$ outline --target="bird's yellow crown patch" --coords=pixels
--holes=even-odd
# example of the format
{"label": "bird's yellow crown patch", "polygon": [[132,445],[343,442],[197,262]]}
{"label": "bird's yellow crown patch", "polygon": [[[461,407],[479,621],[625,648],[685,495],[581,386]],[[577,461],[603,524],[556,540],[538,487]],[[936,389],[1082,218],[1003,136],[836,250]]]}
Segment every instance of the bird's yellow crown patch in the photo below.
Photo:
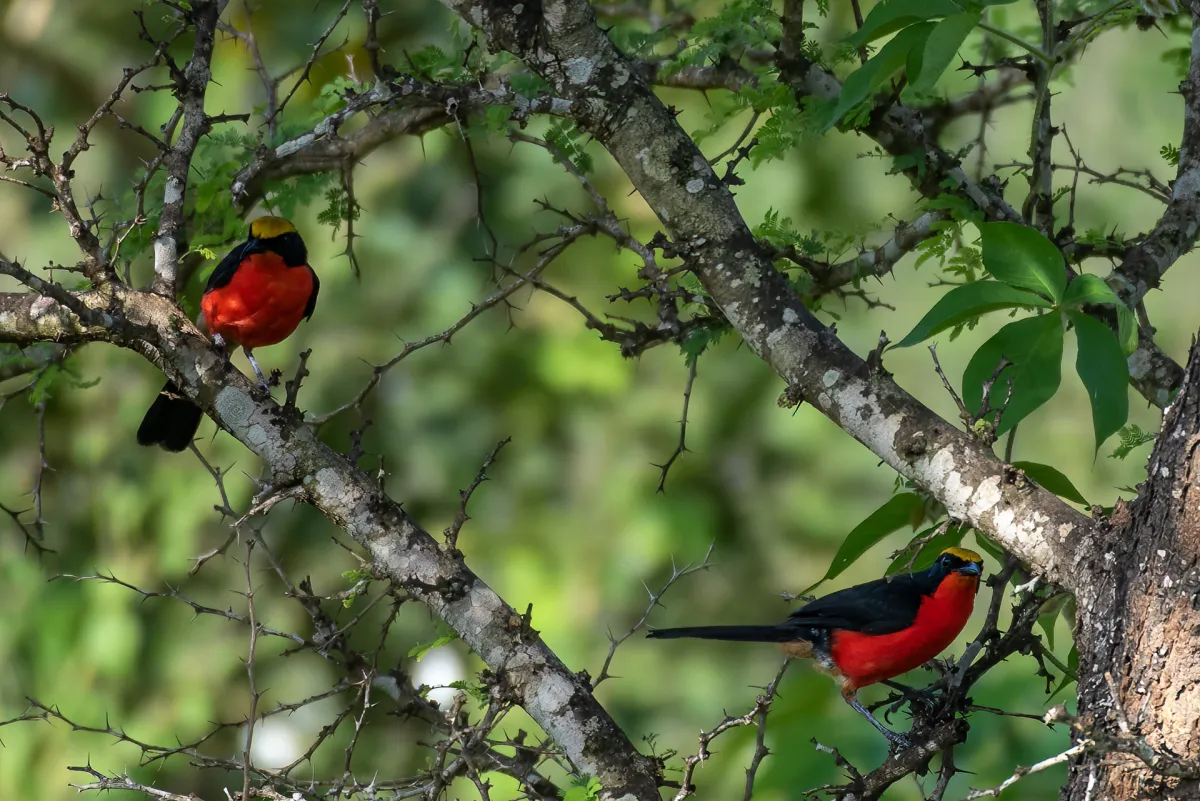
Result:
{"label": "bird's yellow crown patch", "polygon": [[250,231],[252,237],[260,239],[269,239],[289,233],[295,233],[297,230],[291,222],[281,217],[269,216],[256,218],[251,224]]}
{"label": "bird's yellow crown patch", "polygon": [[949,554],[959,558],[966,562],[983,562],[982,557],[977,553],[967,549],[956,547],[950,547],[941,552],[944,554]]}

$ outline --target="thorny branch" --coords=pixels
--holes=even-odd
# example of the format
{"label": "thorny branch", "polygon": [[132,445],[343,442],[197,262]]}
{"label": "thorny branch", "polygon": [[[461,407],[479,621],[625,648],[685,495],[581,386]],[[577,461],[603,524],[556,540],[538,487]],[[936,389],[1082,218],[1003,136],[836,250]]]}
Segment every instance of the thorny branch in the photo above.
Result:
{"label": "thorny branch", "polygon": [[727,715],[716,727],[700,734],[698,752],[685,758],[682,776],[678,784],[679,788],[671,801],[683,801],[694,794],[696,790],[693,780],[696,769],[712,756],[710,745],[724,733],[740,727],[756,726],[756,744],[751,763],[746,772],[746,784],[743,799],[748,801],[752,798],[754,782],[761,762],[770,753],[765,744],[765,735],[767,716],[777,695],[779,685],[791,661],[786,657],[774,679],[763,689],[763,693],[757,697],[753,708],[743,715],[736,717]]}
{"label": "thorny branch", "polygon": [[[485,740],[513,704],[524,700],[517,691],[499,689],[500,682],[488,687],[489,701],[479,723],[469,724],[460,699],[447,713],[427,701],[402,676],[377,669],[378,649],[369,657],[347,646],[345,633],[386,597],[393,597],[393,611],[384,627],[380,648],[400,604],[409,597],[420,598],[463,628],[456,592],[477,592],[502,618],[507,607],[465,568],[448,567],[428,552],[428,536],[401,512],[374,493],[374,485],[353,473],[346,472],[305,439],[295,446],[310,468],[333,471],[339,490],[349,488],[386,510],[386,524],[336,505],[328,487],[284,484],[253,506],[248,514],[260,514],[285,497],[311,500],[366,545],[388,534],[387,547],[411,555],[442,581],[447,575],[454,592],[433,591],[387,561],[385,549],[372,552],[375,567],[392,580],[391,586],[344,626],[338,626],[321,606],[321,600],[337,596],[315,596],[309,583],[292,581],[262,540],[248,539],[246,566],[249,610],[248,616],[201,605],[174,592],[145,591],[109,576],[78,577],[117,583],[146,597],[169,597],[185,602],[198,614],[219,616],[250,627],[252,644],[247,666],[252,696],[257,703],[253,672],[255,642],[260,634],[287,638],[327,659],[338,661],[348,674],[331,690],[294,705],[284,704],[261,717],[354,689],[358,692],[298,763],[308,760],[345,719],[354,720],[353,740],[346,752],[344,775],[326,785],[340,792],[347,789],[397,789],[404,795],[436,796],[456,776],[471,780],[484,798],[488,791],[481,770],[499,769],[518,777],[526,789],[547,797],[558,792],[535,771],[539,761],[561,757],[550,749],[525,746],[523,733],[502,746],[514,749],[515,758],[500,754]],[[365,0],[363,9],[369,28],[367,49],[377,81],[371,89],[351,98],[344,108],[329,116],[311,131],[273,149],[263,148],[233,182],[233,194],[243,211],[259,198],[266,179],[332,169],[342,170],[350,204],[354,204],[351,172],[356,161],[384,142],[401,134],[417,134],[451,122],[461,123],[465,115],[493,105],[513,106],[511,121],[522,127],[534,115],[570,116],[604,143],[619,159],[625,154],[618,135],[609,130],[603,101],[580,93],[569,77],[553,72],[563,63],[561,33],[550,23],[544,29],[546,54],[530,51],[506,29],[497,28],[486,33],[544,73],[555,91],[531,98],[514,91],[504,76],[483,76],[480,80],[451,86],[398,74],[381,64],[377,26],[380,16],[376,2]],[[683,260],[686,267],[714,285],[711,246],[688,234],[688,220],[677,218],[667,225],[676,241],[647,247],[626,231],[590,180],[549,143],[513,129],[511,139],[543,146],[580,182],[596,204],[598,217],[580,217],[561,212],[569,221],[552,236],[557,242],[541,253],[538,265],[523,275],[508,271],[509,282],[445,331],[409,345],[392,361],[374,368],[373,377],[352,401],[309,424],[317,427],[345,409],[359,408],[387,370],[416,350],[437,342],[447,342],[486,309],[505,302],[520,286],[529,285],[561,298],[579,310],[590,326],[625,349],[629,330],[602,321],[579,301],[546,284],[539,274],[551,260],[581,236],[603,234],[641,256],[644,265],[638,276],[649,284],[612,297],[627,300],[640,296],[659,302],[659,329],[632,342],[643,349],[663,341],[681,341],[689,322],[678,320],[678,301],[697,302],[696,295],[671,285],[672,271],[663,272],[655,260],[655,247]],[[882,767],[865,775],[850,767],[852,782],[842,794],[845,798],[873,797],[893,782],[926,764],[940,750],[944,755],[938,782],[941,793],[956,770],[948,750],[965,737],[967,723],[955,716],[963,711],[984,709],[966,703],[965,693],[982,672],[1007,656],[1022,651],[1049,658],[1029,629],[1046,594],[1030,593],[1017,607],[1011,629],[1002,635],[997,628],[1001,591],[1014,567],[1011,561],[995,586],[985,628],[960,661],[935,686],[945,692],[941,703],[932,709],[918,709],[913,729],[923,737],[915,748],[892,756]],[[183,207],[190,162],[197,142],[214,120],[204,114],[204,90],[209,81],[213,34],[220,5],[210,0],[200,0],[177,8],[193,25],[195,40],[191,62],[181,71],[166,54],[167,43],[159,43],[151,66],[166,58],[181,107],[164,127],[164,140],[129,124],[124,127],[162,147],[139,188],[137,219],[126,225],[125,233],[144,222],[143,196],[153,171],[164,165],[168,175],[163,214],[156,250],[154,291],[173,298],[178,247],[183,241]],[[353,749],[372,701],[372,688],[395,690],[394,699],[410,698],[405,713],[430,719],[447,737],[437,745],[437,768],[422,777],[373,781],[365,787],[352,777],[351,766]],[[1132,250],[1114,275],[1125,299],[1136,303],[1195,238],[1195,226],[1186,223],[1195,202],[1197,115],[1195,107],[1197,58],[1193,58],[1192,71],[1184,86],[1187,109],[1179,172],[1166,213],[1155,230]],[[907,170],[918,190],[930,196],[945,189],[975,205],[989,219],[1019,219],[1004,199],[1001,186],[968,178],[955,158],[922,132],[922,114],[895,102],[886,112],[873,117],[864,132],[894,154],[916,151],[924,154],[923,168]],[[32,110],[0,94],[0,118],[25,139],[31,158],[13,159],[0,152],[0,162],[10,169],[31,169],[35,177],[48,180],[52,188],[4,176],[8,180],[55,198],[84,256],[83,271],[98,277],[107,257],[92,231],[99,223],[85,220],[75,204],[70,183],[69,159],[57,166],[48,158],[49,136],[43,122]],[[934,232],[945,219],[941,212],[928,212],[911,224],[899,226],[891,242],[834,265],[806,264],[820,288],[816,294],[837,290],[864,277],[884,275],[898,259]],[[258,541],[286,589],[310,613],[315,631],[311,640],[262,627],[256,618],[249,573],[249,556]],[[154,326],[156,308],[149,305],[137,334],[143,338],[137,345],[148,345],[164,354],[157,357],[173,379],[179,378],[191,397],[205,391],[204,400],[226,427],[246,442],[246,426],[233,425],[211,402],[216,391],[230,388],[189,373],[183,365],[200,352],[165,333],[165,326]],[[251,777],[289,789],[296,786],[287,776],[297,765],[270,776],[249,764],[250,741],[248,737],[241,761],[206,758],[196,750],[199,744],[170,749],[144,745],[110,728],[86,728],[70,722],[55,709],[34,704],[35,712],[16,720],[56,718],[82,730],[101,732],[136,745],[155,759],[177,753],[188,755],[202,765],[222,767],[243,772],[242,798],[277,792],[269,787],[250,788]],[[1050,127],[1048,81],[1039,79],[1035,86],[1035,116],[1031,173],[1031,192],[1026,217],[1049,234],[1052,208],[1048,206],[1050,176],[1056,165],[1049,161],[1049,145],[1054,132]],[[754,76],[734,62],[667,73],[664,64],[644,61],[629,65],[634,76],[650,83],[698,88],[738,89],[754,83]],[[117,324],[88,296],[72,293],[7,261],[3,271],[77,317],[80,324],[108,331],[102,338],[129,344],[128,332],[113,333]],[[717,728],[701,736],[699,753],[685,761],[685,771],[677,799],[691,794],[694,769],[706,758],[711,740],[735,726],[757,725],[758,735],[754,759],[747,773],[746,799],[750,797],[757,768],[767,753],[764,743],[766,716],[787,663],[748,715],[724,720]],[[797,33],[794,42],[781,42],[779,64],[799,96],[831,97],[841,89],[830,73],[804,61],[797,46],[803,33]],[[984,84],[971,96],[926,113],[931,121],[949,115],[984,112],[1015,99],[1008,86]],[[642,795],[654,792],[646,780],[650,769],[610,730],[606,734],[626,765],[599,765]],[[306,78],[329,38],[352,6],[348,0],[315,44],[299,78],[281,104],[269,99],[270,126]],[[618,16],[632,15],[647,19],[653,26],[686,27],[687,15],[672,11],[661,17],[635,4],[604,4],[599,10]],[[1147,397],[1169,391],[1171,361],[1144,336],[1138,353],[1165,368],[1145,382]],[[89,767],[82,770],[98,780],[84,789],[131,789],[168,799],[189,798],[138,785],[125,776],[107,777]],[[670,186],[654,185],[659,178],[649,170],[640,170],[627,160],[622,163],[643,195],[672,201]],[[698,204],[735,182],[731,167],[722,180],[698,166],[702,187],[688,192]],[[583,34],[575,44],[586,49],[593,21],[584,4],[563,0],[562,9]],[[471,493],[483,479],[497,446],[469,489],[462,492],[459,514],[446,534],[448,550],[453,551]],[[244,33],[230,32],[247,43],[271,99],[281,79],[271,78],[248,28]],[[551,677],[569,683],[569,674],[536,639],[531,654],[542,661]],[[205,463],[221,494],[220,513],[237,519],[234,530],[249,517],[233,513],[222,483],[223,472]],[[753,249],[736,223],[736,213],[716,218],[738,247]],[[1049,2],[1039,2],[1046,53],[1056,49]],[[745,334],[747,319],[732,313],[737,304],[704,296],[709,309],[729,308],[728,322]],[[833,334],[814,327],[796,308],[787,308],[813,336],[825,337],[823,344],[831,350],[839,344]],[[662,480],[671,462],[685,449],[687,405],[695,375],[694,364],[689,374],[678,450],[663,469]],[[633,80],[627,102],[657,113],[651,97]],[[798,0],[787,0],[784,32],[801,32]],[[613,639],[596,685],[605,679],[617,646],[645,623],[645,615],[626,636]],[[280,454],[297,456],[273,441],[254,445],[268,459],[278,463]],[[87,131],[109,112],[132,76],[128,76],[87,126]],[[145,301],[134,294],[116,294],[108,307],[132,309]],[[345,137],[339,130],[357,114],[367,118],[363,126]],[[483,0],[473,3],[446,1],[461,11],[491,7]],[[749,146],[739,151],[739,145],[752,133],[750,124],[732,149],[743,159],[750,151]],[[556,720],[543,709],[540,720],[553,737]],[[591,701],[576,684],[567,685],[582,706]],[[680,576],[708,565],[708,556],[700,567],[674,571],[667,587]],[[253,703],[246,724],[252,733],[257,711]],[[87,132],[81,127],[78,151],[87,149]],[[289,385],[288,406],[295,409],[295,392]],[[181,126],[176,145],[168,147],[176,126]],[[305,368],[303,360],[294,383],[297,390]],[[303,439],[299,428],[286,428],[288,435]],[[583,768],[582,754],[565,755]],[[589,720],[609,725],[602,712]],[[1150,178],[1149,188],[1160,194],[1163,188]],[[758,352],[764,352],[763,344],[747,337]],[[673,135],[672,127],[661,125],[665,138]],[[762,261],[765,254],[753,251],[750,258]],[[36,493],[38,527],[43,519]],[[527,690],[530,676],[517,676]],[[663,208],[674,209],[681,204],[665,201]],[[837,365],[853,372],[855,362]],[[661,593],[652,595],[648,615]],[[634,323],[633,332],[642,335],[641,323]],[[803,368],[821,370],[819,361]],[[44,455],[44,406],[41,411]],[[498,668],[503,679],[511,678],[503,668]],[[349,231],[348,252],[355,236]],[[840,765],[845,761],[830,748]],[[182,355],[171,356],[177,345]],[[19,525],[17,515],[4,507]],[[718,204],[706,208],[722,212]],[[17,122],[21,114],[30,122]],[[756,277],[771,278],[765,271]],[[1076,162],[1076,176],[1083,171]],[[641,352],[631,345],[629,353]],[[111,248],[114,256],[120,241]],[[1020,775],[1042,768],[1035,766]]]}
{"label": "thorny branch", "polygon": [[613,678],[609,671],[617,650],[623,643],[644,627],[655,607],[662,606],[661,600],[666,593],[677,581],[691,574],[706,570],[711,567],[711,558],[715,545],[710,545],[702,561],[697,564],[690,563],[679,569],[672,560],[672,574],[656,593],[645,586],[649,599],[649,604],[639,619],[629,630],[619,637],[613,634],[612,630],[608,629],[609,649],[600,671],[592,684],[593,689],[609,678]]}

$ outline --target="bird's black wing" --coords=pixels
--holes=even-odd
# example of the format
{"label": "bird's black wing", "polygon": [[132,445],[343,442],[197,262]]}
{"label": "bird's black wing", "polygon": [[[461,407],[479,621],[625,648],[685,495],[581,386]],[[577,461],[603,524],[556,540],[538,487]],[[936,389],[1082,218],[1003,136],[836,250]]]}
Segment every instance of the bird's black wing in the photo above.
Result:
{"label": "bird's black wing", "polygon": [[229,284],[241,263],[247,256],[259,251],[253,249],[254,241],[248,241],[236,247],[225,256],[210,275],[205,290],[205,294]]}
{"label": "bird's black wing", "polygon": [[306,264],[304,269],[308,269],[312,277],[312,281],[313,285],[311,294],[304,310],[304,318],[309,320],[315,310],[320,284],[319,280],[314,270]]}
{"label": "bird's black wing", "polygon": [[908,627],[915,620],[922,596],[934,590],[929,585],[924,574],[903,574],[873,581],[838,591],[822,597],[794,611],[789,618],[788,625],[831,629],[835,628],[877,635],[894,633]]}

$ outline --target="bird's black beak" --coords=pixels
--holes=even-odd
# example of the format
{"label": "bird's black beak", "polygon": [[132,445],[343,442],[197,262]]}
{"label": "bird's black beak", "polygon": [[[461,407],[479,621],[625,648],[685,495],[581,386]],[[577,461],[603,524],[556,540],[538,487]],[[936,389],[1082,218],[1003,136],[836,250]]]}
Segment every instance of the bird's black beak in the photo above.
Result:
{"label": "bird's black beak", "polygon": [[960,574],[972,576],[980,576],[982,573],[982,565],[977,562],[970,562],[955,570]]}

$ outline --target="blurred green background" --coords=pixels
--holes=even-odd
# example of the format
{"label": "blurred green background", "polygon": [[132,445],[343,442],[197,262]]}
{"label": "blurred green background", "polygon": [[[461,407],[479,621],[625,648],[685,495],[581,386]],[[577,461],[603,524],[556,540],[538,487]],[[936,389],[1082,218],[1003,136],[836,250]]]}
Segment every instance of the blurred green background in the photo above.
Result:
{"label": "blurred green background", "polygon": [[[665,494],[656,494],[658,468],[675,446],[687,368],[674,345],[629,362],[587,330],[577,312],[554,298],[521,292],[511,313],[490,311],[444,346],[427,347],[389,373],[371,398],[364,468],[386,467],[388,489],[431,532],[446,527],[485,454],[506,435],[514,438],[474,499],[460,543],[472,568],[518,610],[533,604],[533,624],[571,668],[598,671],[608,647],[605,631],[627,631],[675,563],[700,560],[714,544],[713,567],[676,585],[650,619],[653,625],[775,620],[790,609],[777,594],[798,591],[823,574],[842,538],[891,494],[896,474],[806,405],[793,414],[775,405],[782,382],[732,337],[702,357],[691,405],[687,452],[670,471]],[[70,362],[90,390],[56,382],[47,406],[45,503],[49,554],[37,559],[7,518],[0,518],[0,721],[20,714],[32,696],[84,724],[122,726],[134,738],[164,744],[198,738],[215,720],[234,721],[248,714],[245,628],[110,585],[48,580],[59,574],[109,573],[150,590],[173,587],[202,603],[245,610],[242,545],[188,577],[193,558],[225,539],[214,482],[194,456],[137,448],[133,433],[163,378],[134,353],[93,344]],[[367,158],[356,174],[362,276],[357,281],[314,206],[296,215],[323,284],[317,314],[286,343],[257,353],[263,367],[293,371],[299,350],[313,349],[300,407],[321,415],[346,401],[401,344],[442,330],[489,293],[471,171],[457,130],[392,142]],[[131,12],[141,4],[0,0],[0,89],[37,109],[66,136],[112,90],[123,68],[147,57]],[[1056,87],[1053,114],[1095,170],[1148,167],[1164,180],[1173,174],[1158,148],[1177,142],[1182,118],[1176,68],[1159,58],[1185,37],[1130,29],[1104,35]],[[748,708],[779,665],[772,646],[645,641],[639,634],[621,648],[599,697],[637,743],[650,736],[657,751],[695,752],[697,732]],[[876,231],[868,241],[881,242],[896,219],[916,217],[914,196],[863,137],[835,133],[745,177],[737,199],[752,226],[773,208],[811,231]],[[885,742],[841,701],[833,684],[801,664],[790,671],[773,712],[756,798],[781,801],[839,777],[832,760],[809,742],[816,736],[865,770],[885,757]],[[175,792],[216,798],[242,780],[175,760],[138,770],[138,750],[54,722],[0,728],[0,799],[72,799],[70,764],[125,771]],[[1084,389],[1066,369],[1060,395],[1021,426],[1013,458],[1054,463],[1095,503],[1108,504],[1142,478],[1146,448],[1122,462],[1094,454]],[[586,197],[543,151],[494,139],[476,141],[489,215],[507,252],[560,221],[535,207],[535,197],[587,212]],[[948,798],[999,782],[1015,768],[1061,751],[1067,738],[1032,721],[976,715]],[[273,510],[264,532],[295,581],[309,575],[318,594],[342,591],[356,562],[332,541],[342,535],[313,510],[284,504]],[[883,328],[896,340],[938,299],[936,264],[914,271],[910,257],[873,291],[898,310],[840,309],[839,335],[864,355]],[[0,251],[32,267],[75,258],[62,222],[35,194],[0,183]],[[604,240],[573,247],[545,276],[596,311],[647,316],[648,306],[608,308],[604,295],[636,283],[637,261]],[[255,2],[254,27],[269,67],[277,72],[302,60],[340,3]],[[428,731],[386,715],[386,701],[374,711],[353,765],[358,776],[403,776],[426,765]],[[0,409],[0,503],[25,509],[38,467],[36,413],[25,396]],[[405,666],[430,685],[473,676],[480,665],[456,642],[412,663],[408,649],[437,635],[424,608],[404,606],[381,664]],[[278,639],[260,642],[258,673],[264,708],[325,690],[339,679],[332,664],[308,652],[284,659]],[[1164,349],[1181,361],[1194,330],[1200,279],[1189,256],[1146,301]],[[104,123],[78,166],[78,186],[112,195],[151,154],[143,140]],[[297,756],[352,696],[344,695],[278,718],[255,738],[259,764],[281,764]],[[450,15],[435,1],[392,3],[381,27],[387,60],[448,38]],[[1144,231],[1160,211],[1151,199],[1125,188],[1086,186],[1078,201],[1079,226]],[[220,35],[208,111],[242,113],[263,101],[244,46]],[[979,704],[1037,713],[1048,704],[1032,660],[1019,656],[990,673],[973,694]],[[723,737],[696,776],[701,799],[740,797],[754,733],[746,728]],[[253,456],[205,420],[200,450],[229,473],[231,503],[245,509],[259,468]],[[955,410],[920,347],[889,354],[886,363],[901,385],[948,418]],[[311,623],[257,554],[253,566],[260,620],[308,635]],[[657,223],[608,158],[594,147],[597,183],[635,233],[648,240]],[[362,18],[355,10],[331,40],[347,47],[324,58],[295,104],[310,103],[318,86],[348,72],[347,52],[364,75]],[[988,163],[1025,158],[1028,106],[999,111],[989,134]],[[947,373],[957,380],[974,348],[1005,321],[1002,315],[938,349]],[[873,550],[828,590],[876,577],[910,533],[902,531]],[[144,95],[122,105],[122,113],[155,129],[170,113],[169,97]],[[1053,798],[1065,774],[1060,767],[1021,781],[1011,798]],[[689,131],[703,126],[706,99],[701,93],[665,91]],[[316,756],[312,777],[340,776],[348,725]],[[348,412],[322,431],[342,451],[359,419]],[[1159,415],[1135,395],[1130,419],[1154,430]],[[232,731],[204,746],[222,757],[241,752]],[[1006,9],[1005,24],[1018,31],[1032,17],[1025,3]],[[948,132],[951,144],[975,138],[973,117]],[[704,146],[715,155],[741,131],[736,125]],[[911,778],[890,791],[887,798],[921,798]],[[959,93],[973,84],[951,72],[943,87]],[[531,725],[518,712],[501,727],[510,734]],[[365,648],[378,633],[371,619],[358,629]],[[237,1],[224,18],[241,27],[245,14]],[[349,609],[327,605],[343,624],[363,607]],[[826,41],[850,24],[835,12]],[[1019,176],[1008,188],[1018,206],[1026,184]],[[1070,650],[1068,634],[1060,623],[1057,652]],[[466,783],[452,797],[477,797]]]}

